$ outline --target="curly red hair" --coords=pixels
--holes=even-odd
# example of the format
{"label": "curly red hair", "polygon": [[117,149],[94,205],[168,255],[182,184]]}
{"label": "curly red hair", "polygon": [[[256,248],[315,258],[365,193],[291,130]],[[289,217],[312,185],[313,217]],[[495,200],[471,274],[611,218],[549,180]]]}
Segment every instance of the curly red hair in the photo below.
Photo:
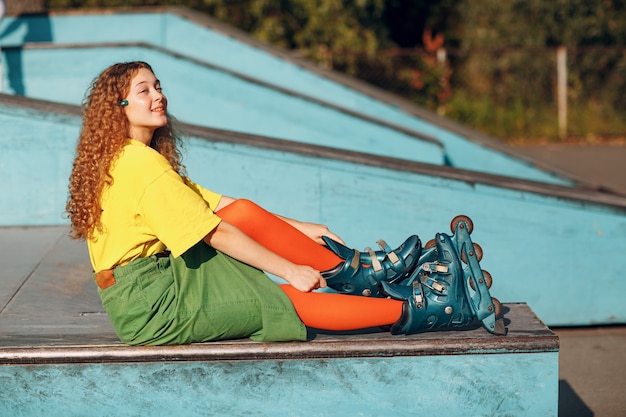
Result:
{"label": "curly red hair", "polygon": [[[140,61],[115,64],[103,71],[91,84],[83,105],[83,121],[69,183],[69,192],[66,208],[71,224],[71,237],[77,239],[87,239],[93,236],[94,231],[102,232],[100,198],[104,188],[111,185],[113,181],[109,171],[114,161],[120,154],[129,136],[130,124],[119,102],[129,93],[131,81],[142,67],[154,73],[150,65]],[[175,171],[182,175],[184,170],[179,145],[180,140],[171,124],[173,119],[168,113],[168,121],[167,125],[155,130],[150,146],[163,155],[170,163]]]}

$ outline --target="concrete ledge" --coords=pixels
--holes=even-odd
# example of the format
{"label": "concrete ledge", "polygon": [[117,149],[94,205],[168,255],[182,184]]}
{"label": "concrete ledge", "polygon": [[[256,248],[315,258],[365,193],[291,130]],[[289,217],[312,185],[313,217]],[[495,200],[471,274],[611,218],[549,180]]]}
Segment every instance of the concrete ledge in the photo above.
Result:
{"label": "concrete ledge", "polygon": [[382,331],[350,335],[312,334],[311,341],[296,343],[258,343],[247,341],[208,343],[185,346],[145,347],[90,343],[72,346],[0,347],[0,414],[16,417],[37,415],[56,416],[78,415],[101,416],[173,415],[196,416],[219,415],[294,416],[407,416],[411,415],[480,416],[558,416],[558,338],[543,325],[525,304],[505,304],[509,335],[493,336],[480,329],[461,331],[428,333],[406,337],[390,335]]}
{"label": "concrete ledge", "polygon": [[524,303],[503,304],[507,336],[493,336],[481,328],[395,337],[379,329],[343,334],[311,331],[307,343],[258,343],[247,340],[238,340],[180,346],[130,347],[119,342],[102,308],[90,275],[90,268],[84,243],[68,240],[66,227],[33,228],[6,228],[1,230],[0,253],[4,261],[0,297],[0,415],[21,416],[103,416],[174,415],[195,416],[219,415],[294,416],[406,416],[410,415],[483,416],[557,416],[559,340]]}
{"label": "concrete ledge", "polygon": [[[463,355],[481,353],[513,353],[558,352],[558,337],[546,327],[525,304],[504,304],[508,334],[504,336],[491,335],[481,328],[462,331],[436,332],[407,336],[393,336],[381,330],[369,332],[347,334],[311,333],[309,342],[287,343],[258,343],[247,340],[239,340],[188,345],[182,346],[134,347],[116,343],[104,343],[86,338],[74,345],[56,345],[45,338],[40,338],[35,345],[35,339],[4,334],[0,340],[3,345],[0,349],[0,365],[36,364],[107,363],[178,361],[224,361],[349,358],[362,358],[445,355]],[[63,342],[79,342],[80,337],[71,337]]]}
{"label": "concrete ledge", "polygon": [[558,339],[525,303],[504,304],[504,316],[508,334],[504,336],[492,335],[480,327],[461,331],[434,332],[408,336],[393,336],[380,329],[370,329],[349,334],[310,331],[308,343],[258,343],[247,340],[239,340],[179,346],[151,347],[132,347],[120,343],[102,307],[94,284],[91,279],[91,270],[84,242],[69,240],[66,227],[23,228],[1,228],[0,253],[5,261],[0,292],[0,365],[43,364],[154,362],[163,361],[218,361],[341,358],[367,358],[400,356],[461,355],[477,353],[558,352]]}

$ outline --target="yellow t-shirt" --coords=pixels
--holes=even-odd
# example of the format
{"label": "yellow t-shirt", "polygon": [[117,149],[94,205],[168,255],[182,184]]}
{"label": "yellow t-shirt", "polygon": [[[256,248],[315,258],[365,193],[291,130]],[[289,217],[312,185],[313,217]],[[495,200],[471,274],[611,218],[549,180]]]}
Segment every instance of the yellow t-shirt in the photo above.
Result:
{"label": "yellow t-shirt", "polygon": [[101,220],[103,228],[103,233],[95,232],[93,237],[87,241],[92,265],[95,271],[110,269],[116,265],[156,254],[168,248],[176,258],[198,242],[219,224],[221,220],[214,212],[222,196],[204,188],[177,174],[166,159],[156,151],[140,142],[129,139],[122,152],[111,168],[113,183],[110,187],[105,187],[101,198],[102,210]]}

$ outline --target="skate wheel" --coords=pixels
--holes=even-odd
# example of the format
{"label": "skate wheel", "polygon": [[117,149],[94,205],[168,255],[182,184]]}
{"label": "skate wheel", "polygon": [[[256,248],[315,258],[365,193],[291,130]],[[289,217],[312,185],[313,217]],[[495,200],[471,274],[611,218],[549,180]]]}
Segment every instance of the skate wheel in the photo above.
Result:
{"label": "skate wheel", "polygon": [[494,305],[489,307],[489,311],[492,311],[492,309],[495,311],[495,315],[496,319],[500,317],[502,313],[502,305],[500,301],[496,298],[494,297],[492,297],[492,304]]}
{"label": "skate wheel", "polygon": [[451,232],[455,233],[457,226],[462,227],[467,227],[468,234],[471,234],[473,230],[473,223],[471,219],[467,216],[465,215],[457,215],[457,216],[453,218],[450,224]]}
{"label": "skate wheel", "polygon": [[[473,243],[473,248],[474,254],[476,258],[479,263],[482,259],[483,255],[483,251],[480,245],[476,243]],[[463,262],[467,264],[468,262],[466,256],[464,252],[461,253],[461,258]]]}
{"label": "skate wheel", "polygon": [[[487,271],[486,270],[482,270],[482,275],[483,273],[484,280],[488,289],[491,288],[492,284],[492,278],[491,274]],[[469,281],[471,289],[475,291],[476,291],[475,283],[474,282],[474,278],[473,278]]]}
{"label": "skate wheel", "polygon": [[436,246],[436,242],[435,239],[432,239],[427,242],[426,243],[423,248],[426,249],[428,249]]}

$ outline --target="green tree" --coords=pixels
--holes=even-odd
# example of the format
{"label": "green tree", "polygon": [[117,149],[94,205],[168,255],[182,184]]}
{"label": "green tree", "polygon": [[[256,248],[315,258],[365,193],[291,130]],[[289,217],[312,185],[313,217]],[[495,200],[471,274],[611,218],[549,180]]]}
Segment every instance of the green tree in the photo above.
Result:
{"label": "green tree", "polygon": [[[462,24],[455,29],[454,36],[458,38],[459,49],[455,69],[455,96],[451,103],[450,115],[472,125],[486,127],[489,132],[503,137],[514,136],[556,136],[555,109],[555,46],[569,47],[569,99],[573,114],[588,114],[591,107],[603,108],[597,113],[605,127],[607,121],[617,116],[613,109],[626,110],[626,99],[617,91],[624,91],[626,80],[624,46],[626,31],[626,15],[623,1],[599,0],[564,0],[554,1],[532,0],[464,0],[459,2],[456,11]],[[579,126],[582,135],[592,127]],[[574,115],[573,122],[582,120]]]}
{"label": "green tree", "polygon": [[[205,13],[241,29],[266,42],[295,52],[323,67],[340,71],[412,98],[421,104],[437,107],[449,90],[448,81],[440,82],[440,77],[450,77],[447,69],[433,63],[431,57],[414,56],[400,59],[384,52],[397,45],[390,37],[390,28],[395,38],[407,43],[421,42],[423,27],[428,19],[428,12],[437,2],[422,0],[204,0],[169,1],[165,0],[48,0],[49,7],[103,7],[173,5],[186,6]],[[412,20],[407,24],[399,24],[407,21],[408,16]]]}
{"label": "green tree", "polygon": [[284,48],[298,51],[305,56],[329,68],[338,68],[350,74],[357,74],[359,62],[349,52],[358,51],[368,57],[374,57],[380,48],[388,44],[385,28],[381,19],[384,8],[384,0],[354,0],[350,1],[336,0],[239,0],[235,1],[213,0],[205,0],[199,9],[219,19],[243,29],[259,39]]}
{"label": "green tree", "polygon": [[389,45],[386,29],[382,20],[385,4],[384,0],[199,0],[181,0],[177,1],[157,0],[48,0],[47,5],[51,8],[175,5],[186,6],[205,13],[241,29],[264,41],[286,49],[299,51],[307,57],[328,67],[339,68],[351,74],[357,73],[358,61],[353,53],[345,53],[357,51],[368,57],[374,57],[381,48]]}
{"label": "green tree", "polygon": [[[246,31],[259,39],[295,52],[323,66],[347,73],[404,96],[423,106],[444,111],[449,116],[500,137],[556,136],[554,100],[555,71],[554,47],[564,45],[569,48],[569,100],[573,108],[571,119],[581,126],[577,129],[583,133],[593,129],[591,120],[605,128],[624,130],[621,113],[626,109],[626,57],[626,0],[298,0],[45,0],[49,8],[178,5],[198,10]],[[440,45],[448,50],[448,61],[444,66],[434,57]]]}

